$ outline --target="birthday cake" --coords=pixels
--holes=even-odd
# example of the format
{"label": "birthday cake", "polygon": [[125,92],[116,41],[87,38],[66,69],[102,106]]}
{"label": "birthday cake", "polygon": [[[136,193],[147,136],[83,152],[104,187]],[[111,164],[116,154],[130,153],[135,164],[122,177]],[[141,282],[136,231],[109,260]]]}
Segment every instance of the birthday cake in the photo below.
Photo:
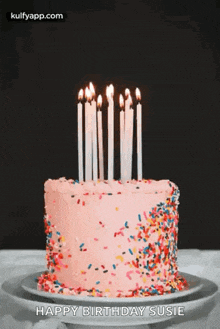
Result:
{"label": "birthday cake", "polygon": [[38,279],[38,289],[54,293],[59,293],[68,295],[106,297],[145,297],[155,295],[161,295],[185,289],[187,285],[185,279],[178,274],[177,257],[178,223],[178,205],[179,191],[177,186],[168,180],[157,181],[153,180],[131,180],[124,184],[119,181],[80,182],[69,179],[61,178],[56,180],[49,179],[45,183],[45,232],[47,236],[46,251],[47,270]]}

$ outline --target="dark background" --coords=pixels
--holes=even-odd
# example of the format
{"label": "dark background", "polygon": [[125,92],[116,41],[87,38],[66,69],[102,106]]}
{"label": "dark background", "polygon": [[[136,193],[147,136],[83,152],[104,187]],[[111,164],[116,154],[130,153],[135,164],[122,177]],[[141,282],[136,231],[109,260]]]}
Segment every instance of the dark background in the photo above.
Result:
{"label": "dark background", "polygon": [[[220,72],[219,59],[220,41],[219,37],[220,7],[218,2],[176,0],[162,1],[104,1],[85,3],[78,1],[37,1],[1,2],[1,58],[0,76],[1,82],[0,109],[0,120],[2,148],[0,174],[1,197],[0,248],[45,249],[45,240],[43,222],[44,207],[43,184],[49,178],[55,179],[62,177],[78,179],[77,138],[77,112],[76,108],[78,91],[92,81],[97,91],[103,95],[107,84],[114,83],[115,90],[115,179],[119,179],[119,121],[118,96],[128,86],[134,99],[134,89],[139,86],[142,94],[143,116],[143,178],[170,179],[180,187],[180,197],[179,248],[189,248],[212,249],[219,248],[220,215],[219,202],[219,150]],[[10,11],[18,13],[24,11],[28,13],[66,13],[65,21],[58,22],[50,21],[8,21]],[[134,140],[134,159],[133,178],[136,178],[136,140]],[[106,102],[103,108],[105,134],[106,132]],[[105,162],[107,165],[107,146],[105,137]]]}

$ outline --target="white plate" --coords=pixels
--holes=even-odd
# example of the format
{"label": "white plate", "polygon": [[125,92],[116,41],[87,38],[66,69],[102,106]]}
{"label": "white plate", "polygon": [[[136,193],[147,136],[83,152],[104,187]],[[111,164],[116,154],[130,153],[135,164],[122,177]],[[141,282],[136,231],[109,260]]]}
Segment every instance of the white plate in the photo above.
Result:
{"label": "white plate", "polygon": [[[96,298],[89,298],[82,300],[69,300],[69,305],[63,300],[56,304],[52,299],[33,294],[23,289],[21,284],[26,276],[22,275],[8,280],[3,283],[2,288],[3,293],[5,294],[15,302],[19,304],[23,307],[36,313],[36,309],[43,309],[45,313],[47,309],[50,308],[53,314],[46,314],[49,316],[55,317],[66,323],[71,323],[83,325],[103,326],[104,329],[107,326],[126,326],[139,325],[164,321],[174,318],[177,315],[168,316],[159,316],[157,313],[156,316],[150,316],[149,308],[155,306],[176,308],[180,306],[184,308],[184,315],[191,314],[195,310],[202,315],[204,315],[203,307],[214,303],[215,296],[218,290],[218,286],[209,280],[197,278],[201,285],[201,289],[193,293],[175,299],[157,300],[149,302],[149,298],[129,298],[133,300],[127,305],[120,297],[116,300],[121,304],[115,303],[112,298]],[[128,308],[146,306],[142,316],[116,316],[111,313],[113,308],[117,307],[120,308],[123,306],[128,306]],[[110,314],[101,316],[87,316],[83,315],[83,309],[89,306],[95,308],[108,306],[110,309]],[[71,312],[64,315],[63,311],[65,307],[78,307],[75,317]],[[62,312],[55,315],[57,308],[61,308]],[[183,275],[188,279],[192,276],[185,273]],[[183,316],[181,322],[187,317]],[[195,281],[196,276],[193,276]]]}
{"label": "white plate", "polygon": [[35,280],[35,278],[40,276],[42,272],[37,272],[27,276],[22,282],[21,285],[23,289],[33,294],[38,295],[42,297],[51,298],[56,302],[61,302],[68,301],[69,303],[77,301],[91,301],[91,298],[95,302],[108,303],[110,302],[122,304],[133,303],[135,298],[135,302],[152,302],[159,301],[176,298],[191,294],[201,289],[203,285],[199,277],[194,276],[190,274],[184,273],[179,272],[179,275],[183,276],[186,280],[188,282],[189,288],[184,290],[173,292],[175,293],[160,295],[162,296],[154,295],[156,296],[138,297],[126,297],[114,298],[102,297],[80,296],[76,296],[51,293],[43,291],[37,289],[37,283]]}

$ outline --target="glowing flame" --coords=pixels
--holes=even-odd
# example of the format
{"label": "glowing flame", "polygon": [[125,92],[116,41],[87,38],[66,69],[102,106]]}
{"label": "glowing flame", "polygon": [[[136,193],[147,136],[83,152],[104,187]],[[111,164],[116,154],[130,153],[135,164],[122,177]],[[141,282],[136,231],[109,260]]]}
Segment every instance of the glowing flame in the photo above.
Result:
{"label": "glowing flame", "polygon": [[106,90],[106,94],[107,98],[113,97],[114,92],[114,88],[112,84],[108,86],[107,86]]}
{"label": "glowing flame", "polygon": [[89,88],[91,92],[92,96],[93,98],[95,94],[95,90],[93,85],[91,81],[89,84]]}
{"label": "glowing flame", "polygon": [[112,97],[114,93],[114,88],[112,84],[109,86],[110,94]]}
{"label": "glowing flame", "polygon": [[110,90],[108,85],[106,88],[106,95],[108,99],[110,96]]}
{"label": "glowing flame", "polygon": [[81,89],[78,94],[78,98],[80,101],[83,97],[83,89]]}
{"label": "glowing flame", "polygon": [[100,94],[97,99],[97,106],[100,107],[101,107],[102,103],[102,97]]}
{"label": "glowing flame", "polygon": [[122,95],[120,93],[119,99],[120,107],[122,108],[124,105],[124,99]]}
{"label": "glowing flame", "polygon": [[130,94],[130,91],[127,87],[125,90],[125,95],[127,98]]}
{"label": "glowing flame", "polygon": [[92,97],[90,89],[87,87],[86,87],[85,91],[85,95],[87,100],[90,101]]}
{"label": "glowing flame", "polygon": [[129,103],[130,101],[130,106],[133,104],[132,99],[130,93],[128,96]]}
{"label": "glowing flame", "polygon": [[136,94],[136,96],[137,100],[141,100],[141,94],[139,88],[136,88],[136,92],[135,90]]}

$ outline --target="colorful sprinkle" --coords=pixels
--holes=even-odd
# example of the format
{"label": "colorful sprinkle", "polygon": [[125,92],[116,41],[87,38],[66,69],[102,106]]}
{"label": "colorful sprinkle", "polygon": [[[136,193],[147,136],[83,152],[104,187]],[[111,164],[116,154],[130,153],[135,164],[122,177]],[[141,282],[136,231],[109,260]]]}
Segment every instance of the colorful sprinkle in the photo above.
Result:
{"label": "colorful sprinkle", "polygon": [[133,271],[129,271],[126,273],[126,277],[130,280],[132,279],[130,275],[131,273],[132,275]]}
{"label": "colorful sprinkle", "polygon": [[122,263],[124,260],[124,258],[120,255],[116,256],[116,259],[119,259]]}

